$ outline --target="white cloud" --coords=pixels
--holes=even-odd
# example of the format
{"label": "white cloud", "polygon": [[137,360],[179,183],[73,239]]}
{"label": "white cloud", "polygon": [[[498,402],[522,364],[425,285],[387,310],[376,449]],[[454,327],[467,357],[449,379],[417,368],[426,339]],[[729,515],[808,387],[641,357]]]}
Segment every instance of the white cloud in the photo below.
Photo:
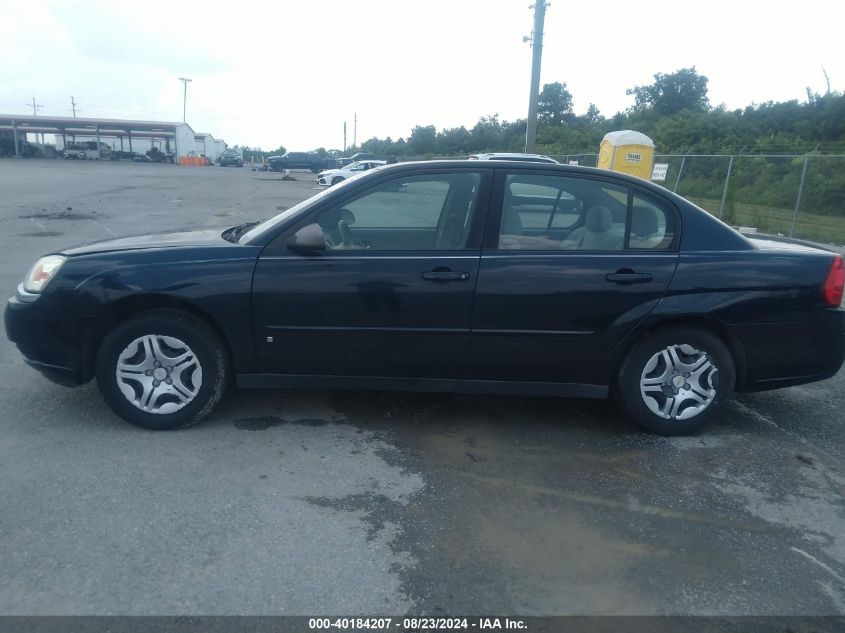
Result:
{"label": "white cloud", "polygon": [[[47,114],[67,115],[73,94],[87,115],[181,120],[182,86],[177,77],[189,75],[188,120],[196,130],[210,132],[232,143],[299,149],[341,146],[344,119],[352,142],[352,116],[358,111],[358,142],[373,136],[406,136],[413,125],[470,126],[481,116],[496,113],[508,120],[525,116],[531,51],[520,39],[531,31],[529,0],[282,0],[228,4],[192,1],[96,2],[53,0],[37,3],[13,0],[0,27],[0,112],[27,112],[23,104],[35,95]],[[839,90],[845,86],[845,61],[838,47],[845,9],[842,3],[808,0],[800,4],[765,1],[651,4],[616,1],[579,3],[554,0],[547,13],[542,81],[565,81],[574,94],[577,112],[593,101],[607,115],[631,105],[625,89],[651,81],[653,74],[693,65],[710,78],[710,102],[739,108],[752,102],[803,98],[805,86],[823,91],[822,62]]]}

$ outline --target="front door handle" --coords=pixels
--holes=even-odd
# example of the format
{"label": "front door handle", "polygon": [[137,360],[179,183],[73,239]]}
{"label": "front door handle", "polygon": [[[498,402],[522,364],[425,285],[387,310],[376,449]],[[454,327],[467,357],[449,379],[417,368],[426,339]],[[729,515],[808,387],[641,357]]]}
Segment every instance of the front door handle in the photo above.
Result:
{"label": "front door handle", "polygon": [[605,277],[608,282],[624,285],[636,283],[646,283],[652,281],[653,278],[651,274],[647,273],[637,273],[630,269],[621,269],[615,273],[607,274]]}
{"label": "front door handle", "polygon": [[438,282],[466,280],[470,278],[470,274],[466,272],[453,271],[447,270],[434,270],[432,271],[422,273],[422,279]]}

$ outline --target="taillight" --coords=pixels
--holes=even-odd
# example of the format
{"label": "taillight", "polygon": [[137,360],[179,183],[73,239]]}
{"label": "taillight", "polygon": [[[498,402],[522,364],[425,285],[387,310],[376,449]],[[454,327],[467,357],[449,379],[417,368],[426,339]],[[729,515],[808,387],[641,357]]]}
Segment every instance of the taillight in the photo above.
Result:
{"label": "taillight", "polygon": [[841,256],[837,256],[832,263],[823,287],[823,294],[824,298],[831,306],[838,307],[841,305],[843,298],[843,290],[845,287],[845,265]]}

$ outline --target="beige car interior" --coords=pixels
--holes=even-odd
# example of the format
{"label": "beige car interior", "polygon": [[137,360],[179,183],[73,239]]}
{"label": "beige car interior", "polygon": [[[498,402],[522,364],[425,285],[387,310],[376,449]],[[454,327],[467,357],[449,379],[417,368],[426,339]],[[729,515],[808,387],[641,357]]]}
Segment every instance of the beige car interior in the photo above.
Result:
{"label": "beige car interior", "polygon": [[[539,227],[534,224],[530,228],[525,226],[523,219],[535,211],[528,205],[520,205],[519,198],[507,188],[504,200],[499,249],[621,251],[625,246],[625,231],[624,206],[620,205],[615,214],[607,206],[599,205],[588,206],[581,216],[574,222],[575,228],[568,232],[566,228],[553,226],[551,218],[547,226]],[[631,229],[629,248],[651,250],[665,248],[671,243],[673,235],[667,231],[664,214],[650,205],[636,205],[632,207]],[[538,215],[549,215],[549,210],[534,207]],[[552,218],[557,217],[552,210]]]}

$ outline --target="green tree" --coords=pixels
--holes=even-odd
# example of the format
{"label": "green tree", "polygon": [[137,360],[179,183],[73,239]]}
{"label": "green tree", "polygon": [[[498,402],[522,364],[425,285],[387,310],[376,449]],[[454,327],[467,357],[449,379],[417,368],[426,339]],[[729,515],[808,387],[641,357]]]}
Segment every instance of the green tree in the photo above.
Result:
{"label": "green tree", "polygon": [[635,96],[634,110],[651,110],[662,116],[668,116],[676,114],[685,109],[692,111],[706,111],[710,107],[707,91],[708,77],[699,74],[694,67],[688,68],[683,68],[670,74],[658,73],[654,75],[655,80],[653,84],[627,89],[626,94]]}
{"label": "green tree", "polygon": [[598,108],[595,104],[591,102],[588,107],[587,111],[581,118],[585,123],[592,124],[602,122],[605,120]]}
{"label": "green tree", "polygon": [[568,90],[565,83],[557,82],[545,84],[539,96],[538,107],[538,113],[540,120],[545,123],[558,124],[571,120],[573,112],[572,109],[573,96]]}
{"label": "green tree", "polygon": [[435,125],[421,126],[417,125],[412,129],[411,134],[408,140],[408,149],[411,155],[425,155],[437,153],[438,147],[437,131]]}
{"label": "green tree", "polygon": [[440,153],[444,155],[457,155],[469,153],[471,146],[472,134],[464,126],[458,128],[446,129],[438,133],[439,139],[438,145],[440,149]]}
{"label": "green tree", "polygon": [[502,143],[502,126],[499,121],[498,114],[494,114],[489,116],[482,116],[471,131],[472,141],[469,151],[474,152],[501,151]]}

